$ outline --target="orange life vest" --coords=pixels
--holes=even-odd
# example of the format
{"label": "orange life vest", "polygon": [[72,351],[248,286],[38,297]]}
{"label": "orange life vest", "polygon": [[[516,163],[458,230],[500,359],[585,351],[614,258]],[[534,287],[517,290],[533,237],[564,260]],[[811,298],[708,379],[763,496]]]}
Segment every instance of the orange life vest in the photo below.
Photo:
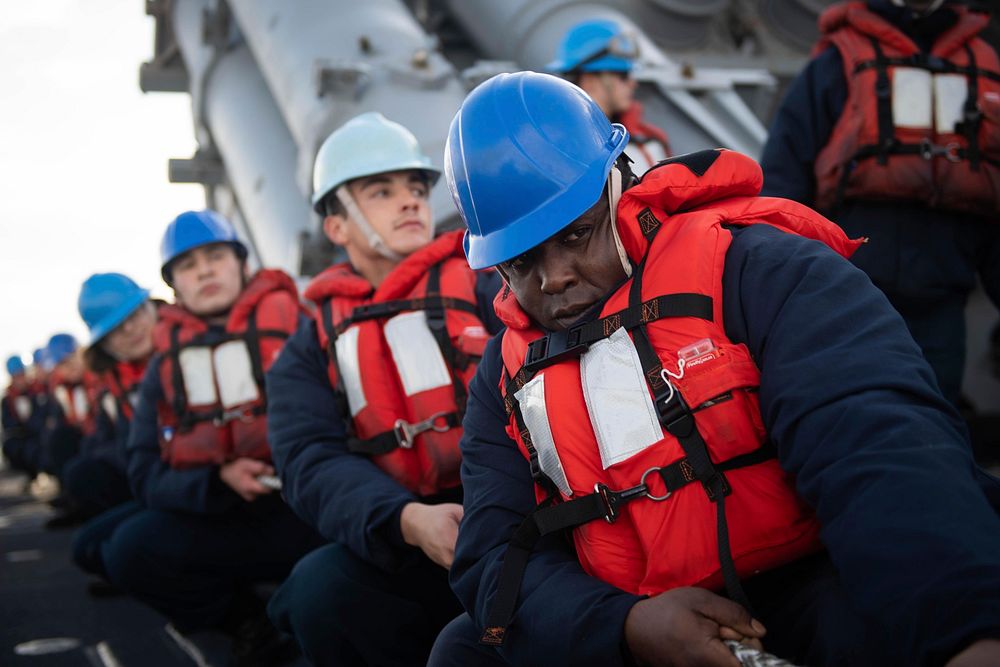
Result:
{"label": "orange life vest", "polygon": [[329,358],[328,373],[331,384],[343,398],[354,430],[348,445],[352,451],[372,456],[375,463],[408,490],[426,497],[459,485],[461,422],[470,383],[489,336],[478,316],[475,291],[476,275],[467,265],[462,248],[462,231],[448,232],[401,261],[376,290],[346,264],[332,266],[316,277],[303,294],[317,305],[315,314],[320,344]]}
{"label": "orange life vest", "polygon": [[[76,381],[68,380],[60,369],[56,368],[49,375],[48,381],[49,387],[48,393],[56,402],[59,406],[66,423],[80,429],[85,436],[93,433],[95,426],[93,396],[98,383],[97,377],[87,370],[81,379]],[[50,422],[50,427],[54,425]]]}
{"label": "orange life vest", "polygon": [[820,211],[835,211],[845,199],[920,201],[934,208],[982,214],[997,220],[1000,210],[1000,124],[982,114],[986,92],[1000,93],[1000,63],[996,50],[977,35],[988,25],[988,16],[953,5],[959,21],[936,40],[928,54],[897,28],[867,8],[864,2],[854,1],[829,7],[820,18],[821,38],[814,53],[836,46],[842,58],[849,92],[845,106],[828,142],[815,160],[816,206]]}
{"label": "orange life vest", "polygon": [[545,534],[572,527],[577,556],[587,573],[626,591],[650,596],[679,586],[723,587],[738,598],[740,578],[781,565],[820,549],[818,524],[777,461],[763,425],[757,395],[761,373],[745,345],[729,340],[723,321],[722,278],[731,235],[724,225],[768,224],[790,233],[821,240],[846,257],[858,247],[836,225],[794,201],[758,197],[763,178],[758,164],[741,154],[722,150],[683,155],[660,164],[622,195],[617,211],[619,235],[635,270],[631,278],[612,293],[595,319],[544,336],[507,290],[497,297],[496,311],[507,326],[502,342],[504,372],[500,389],[510,416],[507,432],[531,464],[539,506],[511,539],[483,642],[499,645],[512,613],[527,554],[523,547]]}
{"label": "orange life vest", "polygon": [[136,362],[118,362],[109,370],[101,374],[101,385],[97,398],[97,404],[113,425],[118,423],[119,416],[130,422],[132,418],[139,387],[145,372],[148,359]]}
{"label": "orange life vest", "polygon": [[269,461],[271,454],[267,439],[264,374],[276,359],[286,339],[296,330],[299,316],[304,310],[299,302],[296,287],[291,277],[279,270],[263,269],[253,276],[230,311],[223,336],[209,335],[208,323],[178,306],[166,305],[159,308],[159,320],[154,330],[155,348],[162,356],[159,373],[165,400],[157,407],[162,458],[176,469],[222,463],[237,458],[246,457]]}

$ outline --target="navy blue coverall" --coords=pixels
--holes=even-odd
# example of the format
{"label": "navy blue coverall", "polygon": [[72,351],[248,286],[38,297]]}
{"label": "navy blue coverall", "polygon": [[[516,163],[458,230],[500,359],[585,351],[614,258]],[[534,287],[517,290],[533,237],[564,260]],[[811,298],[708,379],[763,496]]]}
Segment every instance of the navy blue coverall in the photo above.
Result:
{"label": "navy blue coverall", "polygon": [[6,392],[0,404],[0,425],[2,425],[3,439],[2,449],[5,457],[12,467],[33,477],[38,471],[39,447],[39,434],[44,424],[44,411],[35,394],[25,396],[30,400],[31,412],[27,419],[23,421],[17,413],[13,396]]}
{"label": "navy blue coverall", "polygon": [[[726,257],[723,283],[725,330],[733,342],[746,344],[762,373],[759,394],[762,416],[783,468],[796,476],[797,491],[816,510],[829,556],[811,557],[745,581],[745,589],[767,631],[765,648],[810,666],[937,665],[978,638],[1000,638],[1000,496],[1000,482],[975,466],[963,423],[935,387],[932,373],[899,317],[865,275],[821,243],[784,233],[764,224],[736,230]],[[557,534],[544,539],[530,558],[520,594],[518,611],[500,651],[476,643],[493,598],[509,536],[536,504],[529,464],[503,430],[508,421],[499,392],[501,366],[499,337],[492,339],[470,389],[462,443],[465,510],[450,578],[454,590],[469,613],[446,627],[435,646],[430,664],[597,665],[627,665],[623,628],[628,611],[640,598],[585,574],[570,543]]]}
{"label": "navy blue coverall", "polygon": [[91,517],[131,499],[131,492],[127,482],[125,449],[129,430],[129,423],[124,414],[117,414],[114,419],[102,409],[97,409],[95,417],[95,431],[81,440],[80,453],[66,463],[63,474],[66,491],[76,511],[84,516]]}
{"label": "navy blue coverall", "polygon": [[[144,377],[127,444],[128,476],[134,496],[144,509],[124,518],[102,546],[99,566],[113,583],[168,616],[182,632],[223,625],[238,609],[234,608],[247,600],[247,588],[254,583],[282,580],[297,560],[321,543],[315,532],[299,520],[275,492],[247,503],[219,478],[219,466],[205,466],[182,470],[174,469],[161,459],[158,432],[157,406],[164,396],[159,373],[161,358],[158,354],[151,360]],[[223,338],[224,330],[212,327],[201,339],[209,345]]]}
{"label": "navy blue coverall", "polygon": [[[955,212],[930,209],[918,202],[846,201],[838,212],[827,212],[852,238],[867,237],[871,240],[851,258],[887,296],[906,322],[909,329],[934,371],[941,390],[954,404],[959,400],[965,361],[965,306],[969,294],[975,286],[977,273],[994,304],[1000,304],[1000,214],[991,220]],[[844,111],[848,88],[839,51],[832,46],[813,59],[791,84],[773,122],[761,160],[765,180],[762,194],[792,199],[813,207],[815,201],[814,161],[828,141],[837,122]],[[954,25],[957,15],[946,6],[927,17],[914,20],[910,11],[893,5],[887,0],[869,0],[869,7],[908,34],[923,50],[929,50],[938,36]]]}
{"label": "navy blue coverall", "polygon": [[[436,634],[462,609],[448,587],[447,572],[402,539],[399,514],[408,502],[461,502],[460,488],[433,498],[419,498],[393,480],[367,457],[347,451],[348,424],[328,379],[328,358],[319,345],[315,321],[301,327],[286,344],[267,377],[270,398],[268,408],[269,437],[286,498],[295,511],[332,543],[304,558],[272,598],[267,611],[277,627],[294,635],[307,658],[316,665],[423,665]],[[499,276],[491,272],[479,275],[476,288],[481,320],[490,332],[502,328],[491,306],[499,287]]]}

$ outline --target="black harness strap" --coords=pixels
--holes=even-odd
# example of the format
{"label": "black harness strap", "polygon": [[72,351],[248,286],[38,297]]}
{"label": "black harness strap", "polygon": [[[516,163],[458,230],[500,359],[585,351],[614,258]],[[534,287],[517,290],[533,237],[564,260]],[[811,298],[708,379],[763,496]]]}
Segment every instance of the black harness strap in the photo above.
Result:
{"label": "black harness strap", "polygon": [[679,293],[658,296],[644,302],[630,303],[628,307],[610,315],[541,337],[529,344],[523,369],[532,375],[547,366],[569,357],[579,356],[594,343],[608,337],[619,328],[633,330],[655,320],[666,318],[693,317],[709,321],[713,320],[713,302],[710,296],[692,293]]}
{"label": "black harness strap", "polygon": [[[910,67],[924,69],[932,73],[961,74],[969,77],[974,76],[984,77],[996,81],[1000,81],[1000,72],[978,68],[974,59],[970,59],[970,66],[960,66],[936,56],[921,52],[907,57],[885,57],[881,62],[887,66],[896,67]],[[857,74],[867,70],[877,68],[880,61],[876,59],[859,62],[852,71]]]}
{"label": "black harness strap", "polygon": [[887,164],[889,155],[895,143],[892,107],[892,90],[888,73],[888,63],[880,44],[875,38],[869,38],[876,54],[875,62],[876,76],[876,95],[879,151],[877,155],[878,164],[883,165]]}
{"label": "black harness strap", "polygon": [[963,108],[963,120],[959,131],[964,135],[968,143],[967,156],[972,171],[978,171],[980,163],[980,149],[978,136],[983,114],[978,107],[979,89],[978,71],[975,55],[970,46],[966,43],[965,48],[969,64],[967,95]]}
{"label": "black harness strap", "polygon": [[[478,316],[479,312],[476,304],[465,300],[452,297],[442,296],[438,293],[430,294],[430,280],[428,286],[428,294],[424,297],[419,298],[395,300],[363,305],[355,308],[349,317],[345,319],[335,327],[340,334],[355,323],[375,319],[385,319],[407,311],[429,311],[433,309],[444,310],[448,309],[464,311]],[[440,271],[438,266],[430,268],[432,272],[436,267]]]}

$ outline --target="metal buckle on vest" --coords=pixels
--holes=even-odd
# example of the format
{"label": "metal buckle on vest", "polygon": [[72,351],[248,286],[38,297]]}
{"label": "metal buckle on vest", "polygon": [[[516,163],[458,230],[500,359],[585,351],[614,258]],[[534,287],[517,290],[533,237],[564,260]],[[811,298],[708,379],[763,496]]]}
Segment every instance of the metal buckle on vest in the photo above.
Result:
{"label": "metal buckle on vest", "polygon": [[253,421],[254,417],[250,412],[244,409],[232,409],[234,410],[224,411],[220,416],[213,419],[213,426],[220,427],[224,426],[230,422],[238,419],[245,423],[249,423]]}
{"label": "metal buckle on vest", "polygon": [[565,330],[557,331],[529,343],[524,365],[524,369],[529,373],[534,372],[565,358],[579,356],[587,350],[589,345],[581,341],[584,326],[577,326]]}
{"label": "metal buckle on vest", "polygon": [[402,419],[396,420],[393,429],[399,447],[410,450],[413,446],[415,437],[420,434],[431,430],[441,433],[448,431],[451,427],[446,421],[440,424],[438,422],[446,419],[450,413],[446,412],[439,412],[422,421],[414,423],[409,423]]}
{"label": "metal buckle on vest", "polygon": [[940,156],[944,157],[950,162],[956,163],[961,161],[961,145],[955,141],[943,146],[934,144],[928,139],[923,139],[920,144],[920,154],[923,159],[930,160],[936,156]]}
{"label": "metal buckle on vest", "polygon": [[671,497],[672,492],[668,491],[662,496],[651,495],[647,480],[648,476],[654,472],[658,472],[662,469],[654,466],[645,471],[641,477],[639,485],[619,491],[614,491],[604,484],[599,482],[595,484],[594,490],[599,496],[605,507],[605,520],[612,525],[618,518],[620,506],[638,498],[644,497],[655,502],[664,501]]}

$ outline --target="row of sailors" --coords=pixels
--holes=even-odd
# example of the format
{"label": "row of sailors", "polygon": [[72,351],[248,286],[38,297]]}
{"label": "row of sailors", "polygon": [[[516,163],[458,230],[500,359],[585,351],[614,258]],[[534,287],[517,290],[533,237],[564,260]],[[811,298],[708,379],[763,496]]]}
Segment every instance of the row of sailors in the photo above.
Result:
{"label": "row of sailors", "polygon": [[[661,161],[639,179],[631,166],[629,133],[577,87],[545,74],[496,76],[471,93],[452,124],[445,160],[448,183],[468,230],[434,237],[427,194],[440,175],[407,130],[377,114],[362,114],[334,132],[317,153],[313,201],[327,235],[349,258],[313,279],[301,304],[291,278],[277,270],[247,271],[245,247],[227,221],[211,211],[183,213],[169,225],[161,247],[163,278],[174,290],[174,304],[152,305],[146,292],[120,274],[94,275],[81,292],[81,313],[112,368],[146,363],[128,426],[125,476],[134,497],[87,523],[76,540],[76,562],[168,615],[182,631],[216,626],[234,635],[238,663],[272,665],[288,654],[287,631],[315,664],[736,664],[723,642],[732,639],[810,664],[993,664],[1000,654],[1000,483],[973,464],[965,429],[902,321],[867,277],[845,261],[862,245],[819,214],[789,200],[760,198],[761,170],[750,158],[719,149]],[[250,584],[284,581],[265,606]],[[152,355],[130,357],[141,341]]]}

